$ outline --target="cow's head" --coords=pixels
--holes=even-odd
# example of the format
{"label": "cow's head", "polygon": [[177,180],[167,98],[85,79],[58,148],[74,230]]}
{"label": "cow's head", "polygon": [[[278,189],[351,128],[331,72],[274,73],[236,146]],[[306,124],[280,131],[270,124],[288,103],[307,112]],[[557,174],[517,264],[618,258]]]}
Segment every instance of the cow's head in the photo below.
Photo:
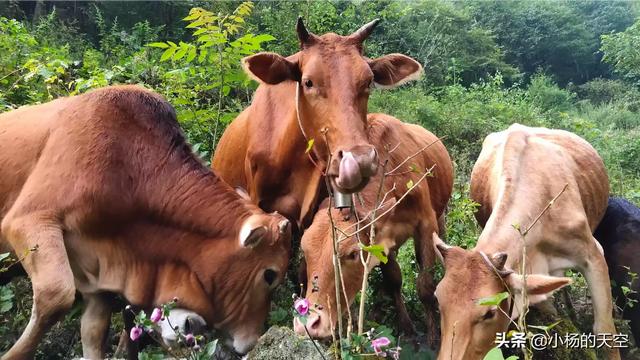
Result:
{"label": "cow's head", "polygon": [[365,129],[369,94],[373,87],[390,88],[417,78],[422,72],[421,64],[403,54],[392,54],[373,59],[363,56],[363,42],[371,33],[379,21],[371,22],[349,36],[340,36],[330,32],[321,36],[308,32],[301,19],[297,21],[297,32],[301,49],[298,53],[286,58],[274,53],[260,53],[243,59],[245,70],[253,78],[262,83],[274,85],[286,81],[294,81],[298,83],[297,91],[299,96],[297,107],[300,125],[309,139],[314,139],[314,151],[322,160],[333,154],[327,173],[337,191],[351,193],[362,189],[376,172],[378,165],[377,153],[373,145],[369,143]]}
{"label": "cow's head", "polygon": [[[470,360],[482,359],[495,344],[496,333],[507,331],[510,319],[507,315],[512,307],[510,316],[514,318],[518,317],[524,286],[523,276],[504,266],[507,260],[506,253],[487,254],[477,251],[448,246],[434,233],[433,237],[437,255],[442,259],[445,269],[445,276],[437,286],[436,291],[441,317],[441,346],[438,359]],[[570,283],[570,278],[532,274],[526,276],[526,289],[530,305],[545,300],[548,294]],[[503,301],[498,305],[480,305],[480,299],[486,299],[503,292],[508,292],[514,296]],[[511,301],[516,302],[511,308]]]}
{"label": "cow's head", "polygon": [[238,221],[236,236],[226,242],[215,240],[198,248],[196,272],[203,287],[212,302],[214,317],[210,322],[215,329],[227,335],[228,343],[237,353],[244,354],[254,346],[264,329],[264,324],[269,310],[272,291],[282,282],[287,269],[291,248],[291,226],[288,220],[277,213],[265,214],[256,209],[251,215]]}
{"label": "cow's head", "polygon": [[174,348],[180,345],[178,333],[185,334],[201,335],[205,333],[207,326],[206,322],[203,317],[192,311],[184,309],[178,308],[170,311],[169,316],[158,322],[157,326],[163,342],[168,346]]}
{"label": "cow's head", "polygon": [[[305,232],[302,238],[301,247],[305,257],[306,267],[306,297],[312,306],[310,314],[306,323],[307,329],[313,338],[330,338],[338,318],[341,314],[337,314],[335,283],[335,275],[333,263],[333,244],[331,222],[326,207],[318,211],[311,226]],[[338,232],[337,236],[339,240],[338,252],[344,284],[344,291],[347,297],[346,302],[343,294],[341,301],[343,313],[350,304],[354,301],[356,294],[361,288],[364,267],[360,255],[360,249],[356,237],[345,238]],[[347,233],[355,232],[356,217],[352,215],[343,215],[339,209],[331,209],[333,221],[336,227]],[[296,318],[294,322],[294,330],[301,335],[307,335],[302,323]],[[360,235],[360,240],[365,244],[369,243],[368,236],[369,232],[366,228]],[[372,256],[368,266],[372,268],[379,264],[378,259]],[[363,214],[357,218],[362,219]]]}

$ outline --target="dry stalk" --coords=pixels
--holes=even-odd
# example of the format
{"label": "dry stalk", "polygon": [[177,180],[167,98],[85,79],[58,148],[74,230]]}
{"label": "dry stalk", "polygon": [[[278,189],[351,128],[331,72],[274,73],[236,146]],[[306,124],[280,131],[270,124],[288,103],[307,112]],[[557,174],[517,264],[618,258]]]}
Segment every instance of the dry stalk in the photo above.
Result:
{"label": "dry stalk", "polygon": [[[341,280],[342,276],[339,261],[338,246],[335,222],[333,219],[331,210],[333,206],[333,192],[327,177],[325,177],[325,185],[330,194],[329,199],[329,205],[327,210],[331,225],[332,233],[332,238],[334,277],[336,301],[336,310],[338,315],[337,319],[338,325],[338,335],[339,341],[337,345],[338,351],[340,351],[342,343],[343,325],[342,318],[341,295],[340,287],[342,283]],[[326,134],[327,130],[326,128],[321,130],[323,136],[329,153],[327,161],[327,164],[331,164],[331,148]]]}
{"label": "dry stalk", "polygon": [[[418,181],[413,184],[391,207],[379,215],[375,216],[373,220],[364,226],[359,228],[359,229],[352,233],[346,234],[350,237],[355,235],[367,228],[368,228],[381,218],[383,217],[391,211],[414,189],[427,177],[432,174],[432,171],[435,167],[435,165],[428,169],[425,169],[425,173],[420,177]],[[382,207],[381,205],[376,207],[376,210]]]}
{"label": "dry stalk", "polygon": [[[545,207],[537,216],[531,224],[523,231],[519,230],[523,243],[521,267],[521,273],[523,277],[523,282],[522,299],[520,315],[517,326],[518,330],[527,334],[527,325],[526,318],[529,308],[529,301],[526,282],[527,282],[526,266],[527,252],[526,236],[534,226],[538,223],[540,219],[566,190],[569,184],[567,182],[562,189]],[[527,360],[533,359],[533,355],[530,347],[525,347],[523,351],[524,358]]]}
{"label": "dry stalk", "polygon": [[[365,260],[363,254],[364,250],[360,249],[360,256],[363,267],[363,278],[361,288],[359,309],[358,316],[358,335],[362,335],[364,327],[364,314],[366,298],[366,293],[368,285],[369,263],[371,257],[371,253],[367,252]],[[375,219],[375,213],[380,203],[380,200],[384,186],[385,174],[385,170],[389,159],[387,158],[383,164],[382,169],[382,174],[376,196],[375,205],[371,217]],[[375,235],[375,226],[370,226],[369,243],[370,245],[374,243]],[[359,228],[356,233],[360,232]]]}
{"label": "dry stalk", "polygon": [[384,173],[385,176],[394,175],[398,175],[396,174],[392,174],[401,167],[407,162],[411,159],[418,155],[431,146],[436,143],[443,141],[441,140],[447,137],[443,136],[432,142],[428,144],[419,150],[415,153],[405,159],[398,165],[387,173]]}

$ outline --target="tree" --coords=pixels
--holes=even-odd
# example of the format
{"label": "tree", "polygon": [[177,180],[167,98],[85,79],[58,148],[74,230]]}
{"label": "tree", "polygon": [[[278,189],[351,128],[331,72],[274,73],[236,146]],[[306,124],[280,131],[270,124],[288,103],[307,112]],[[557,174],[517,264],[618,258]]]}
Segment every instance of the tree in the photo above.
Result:
{"label": "tree", "polygon": [[640,19],[633,24],[633,25],[622,32],[602,36],[602,45],[601,50],[604,54],[603,60],[613,66],[616,73],[634,82],[638,85],[640,81]]}

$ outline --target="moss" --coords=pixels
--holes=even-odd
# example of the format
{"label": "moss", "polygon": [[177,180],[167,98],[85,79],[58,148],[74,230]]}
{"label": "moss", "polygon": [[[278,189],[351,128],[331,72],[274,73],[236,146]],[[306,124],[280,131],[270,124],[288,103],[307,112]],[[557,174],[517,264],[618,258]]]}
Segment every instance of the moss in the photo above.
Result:
{"label": "moss", "polygon": [[[309,339],[300,337],[289,328],[283,327],[271,327],[259,340],[254,349],[247,355],[247,359],[262,360],[294,360],[298,359],[321,360],[323,359]],[[317,343],[318,347],[325,352],[326,359],[331,358],[322,344]]]}

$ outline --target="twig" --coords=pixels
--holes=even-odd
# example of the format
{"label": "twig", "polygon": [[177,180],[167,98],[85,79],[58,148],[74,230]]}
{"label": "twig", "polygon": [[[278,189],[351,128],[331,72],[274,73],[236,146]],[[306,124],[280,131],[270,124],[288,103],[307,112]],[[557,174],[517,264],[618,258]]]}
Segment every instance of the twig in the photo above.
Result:
{"label": "twig", "polygon": [[[527,289],[527,278],[526,269],[527,251],[526,236],[533,227],[537,224],[540,219],[550,208],[555,202],[566,190],[569,184],[567,182],[562,189],[545,207],[528,227],[523,231],[519,231],[523,242],[521,271],[523,279],[522,300],[520,315],[517,328],[522,332],[527,333],[527,325],[526,318],[529,308],[529,301]],[[528,346],[523,349],[524,358],[528,360],[533,358],[532,351]]]}
{"label": "twig", "polygon": [[447,136],[443,136],[425,146],[412,155],[408,157],[404,160],[398,165],[387,173],[384,174],[385,176],[394,175],[393,173],[411,159],[418,155],[432,145],[438,142],[440,142]]}
{"label": "twig", "polygon": [[323,353],[319,348],[312,337],[311,336],[306,326],[306,324],[303,324],[303,326],[310,340],[313,344],[315,348],[322,358],[323,360],[327,360],[326,359]]}
{"label": "twig", "polygon": [[[342,335],[343,331],[341,300],[341,293],[339,287],[341,284],[340,280],[341,278],[340,266],[339,261],[338,246],[335,223],[333,219],[331,209],[333,205],[333,193],[328,178],[325,176],[325,184],[330,195],[329,198],[329,205],[327,210],[331,224],[332,234],[333,260],[336,303],[336,308],[338,316],[337,320],[338,322],[338,336],[340,340],[338,345],[338,349],[341,349]],[[326,131],[321,131],[325,141],[329,153],[328,155],[327,164],[331,164],[331,151],[326,134]]]}
{"label": "twig", "polygon": [[[364,251],[361,246],[360,256],[363,267],[363,277],[361,289],[358,317],[358,335],[362,335],[364,331],[364,314],[366,298],[366,293],[368,285],[369,267],[369,262],[371,257],[371,253],[367,251],[366,260],[364,258],[363,253]],[[375,206],[371,216],[375,218],[376,209],[380,203],[381,196],[383,191],[385,176],[385,170],[388,163],[389,159],[388,156],[383,164],[381,173],[382,173],[376,197]],[[371,225],[370,229],[369,244],[373,244],[375,237],[375,227]],[[358,229],[358,232],[362,229]]]}
{"label": "twig", "polygon": [[373,220],[363,227],[352,233],[348,234],[349,238],[350,237],[369,227],[374,223],[387,214],[397,206],[405,197],[423,181],[426,177],[430,175],[432,170],[435,166],[434,164],[430,169],[426,169],[426,171],[414,185],[409,188],[392,206],[381,214],[375,217]]}
{"label": "twig", "polygon": [[563,188],[546,206],[538,215],[525,231],[520,234],[525,237],[528,233],[544,214],[567,189],[569,185],[570,184],[566,183]]}

